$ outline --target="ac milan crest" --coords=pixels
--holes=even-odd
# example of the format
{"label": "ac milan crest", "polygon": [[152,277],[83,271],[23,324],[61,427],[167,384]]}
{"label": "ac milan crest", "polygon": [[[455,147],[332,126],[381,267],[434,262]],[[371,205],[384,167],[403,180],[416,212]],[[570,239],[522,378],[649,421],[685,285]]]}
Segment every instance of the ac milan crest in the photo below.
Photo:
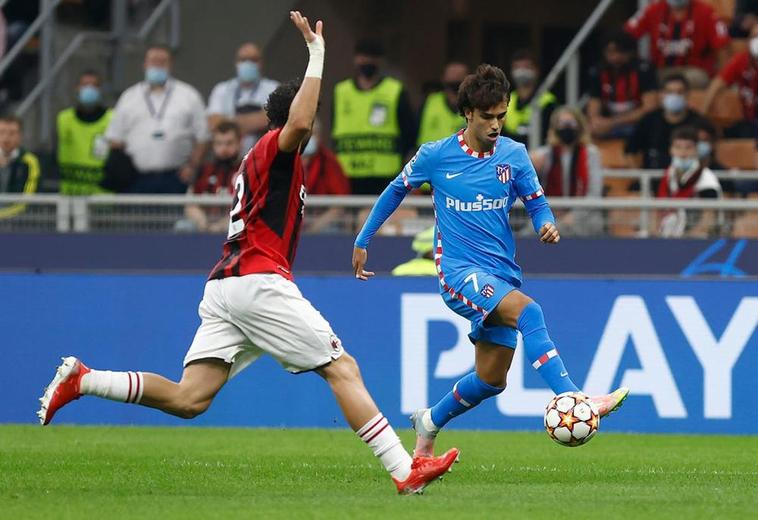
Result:
{"label": "ac milan crest", "polygon": [[497,164],[496,167],[496,174],[498,179],[503,183],[507,183],[511,178],[511,168],[510,164]]}
{"label": "ac milan crest", "polygon": [[495,291],[494,287],[493,286],[489,284],[485,284],[480,293],[483,297],[489,298],[493,296]]}

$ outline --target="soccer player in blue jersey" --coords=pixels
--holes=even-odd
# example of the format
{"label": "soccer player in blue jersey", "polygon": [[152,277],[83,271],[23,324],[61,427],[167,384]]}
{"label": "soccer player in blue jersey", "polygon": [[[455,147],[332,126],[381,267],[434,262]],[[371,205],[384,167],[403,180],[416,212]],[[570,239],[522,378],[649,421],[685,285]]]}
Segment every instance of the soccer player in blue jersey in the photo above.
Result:
{"label": "soccer player in blue jersey", "polygon": [[[554,219],[524,145],[500,135],[509,99],[509,82],[501,69],[484,64],[464,80],[459,89],[458,110],[467,120],[467,128],[450,137],[423,145],[379,198],[356,240],[353,256],[353,266],[357,279],[368,280],[374,273],[365,270],[369,240],[399,205],[408,191],[427,183],[431,184],[436,218],[435,258],[442,298],[452,310],[471,321],[470,339],[475,345],[475,370],[458,381],[450,392],[431,408],[418,410],[410,417],[417,435],[416,455],[431,455],[436,434],[450,420],[503,391],[517,341],[517,332],[521,331],[526,356],[555,394],[579,390],[570,378],[562,360],[548,334],[541,306],[519,290],[522,282],[521,269],[515,261],[515,245],[508,214],[516,196],[523,200],[540,240],[547,244],[557,244],[561,239]],[[610,394],[591,398],[598,407],[601,417],[617,409],[629,393],[627,388],[620,388]]]}

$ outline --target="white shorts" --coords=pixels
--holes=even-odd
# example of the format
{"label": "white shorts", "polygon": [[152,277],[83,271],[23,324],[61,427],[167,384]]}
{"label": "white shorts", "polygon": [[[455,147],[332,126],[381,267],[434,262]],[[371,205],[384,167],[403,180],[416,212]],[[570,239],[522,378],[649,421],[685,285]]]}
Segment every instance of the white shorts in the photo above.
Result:
{"label": "white shorts", "polygon": [[316,369],[340,357],[344,353],[341,342],[332,330],[330,325],[302,294],[294,283],[276,274],[252,274],[240,277],[233,277],[207,281],[198,313],[202,321],[184,360],[184,366],[199,359],[216,358],[232,364],[229,377],[233,377],[263,354],[270,354],[288,371],[295,373]]}

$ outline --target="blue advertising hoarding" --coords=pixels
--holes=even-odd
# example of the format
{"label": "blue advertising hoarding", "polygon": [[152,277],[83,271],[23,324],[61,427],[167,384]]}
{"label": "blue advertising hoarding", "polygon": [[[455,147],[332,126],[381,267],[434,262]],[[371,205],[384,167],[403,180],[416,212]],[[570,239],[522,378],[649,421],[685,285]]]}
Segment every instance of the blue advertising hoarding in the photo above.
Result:
{"label": "blue advertising hoarding", "polygon": [[[758,284],[757,280],[726,281],[555,279],[529,279],[522,289],[542,304],[553,337],[575,382],[590,394],[605,392],[622,384],[633,388],[626,406],[602,424],[603,429],[616,431],[758,433],[753,389],[758,362]],[[0,325],[5,374],[0,380],[2,400],[0,422],[34,422],[38,398],[62,355],[78,354],[92,368],[155,371],[175,380],[180,377],[182,359],[199,322],[197,308],[205,278],[197,275],[150,275],[0,274]],[[468,323],[444,307],[433,278],[376,278],[365,284],[350,277],[298,277],[298,286],[330,322],[348,350],[358,359],[367,385],[383,412],[398,426],[405,427],[411,410],[432,403],[473,367],[473,350],[466,337]],[[59,411],[56,422],[87,424],[182,424],[260,426],[346,426],[325,384],[315,374],[289,375],[270,359],[262,359],[231,381],[220,393],[210,410],[190,423],[141,407],[85,398]],[[484,429],[540,429],[542,412],[551,394],[518,349],[505,392],[451,423],[450,427]]]}

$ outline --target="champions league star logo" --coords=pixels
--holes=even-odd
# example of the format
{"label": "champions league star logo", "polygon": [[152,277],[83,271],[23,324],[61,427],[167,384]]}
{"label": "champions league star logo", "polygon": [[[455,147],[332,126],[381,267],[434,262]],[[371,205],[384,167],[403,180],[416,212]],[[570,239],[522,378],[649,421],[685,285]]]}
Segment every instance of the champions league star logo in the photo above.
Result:
{"label": "champions league star logo", "polygon": [[497,164],[496,167],[496,174],[498,179],[503,183],[507,183],[511,178],[511,168],[509,164]]}

